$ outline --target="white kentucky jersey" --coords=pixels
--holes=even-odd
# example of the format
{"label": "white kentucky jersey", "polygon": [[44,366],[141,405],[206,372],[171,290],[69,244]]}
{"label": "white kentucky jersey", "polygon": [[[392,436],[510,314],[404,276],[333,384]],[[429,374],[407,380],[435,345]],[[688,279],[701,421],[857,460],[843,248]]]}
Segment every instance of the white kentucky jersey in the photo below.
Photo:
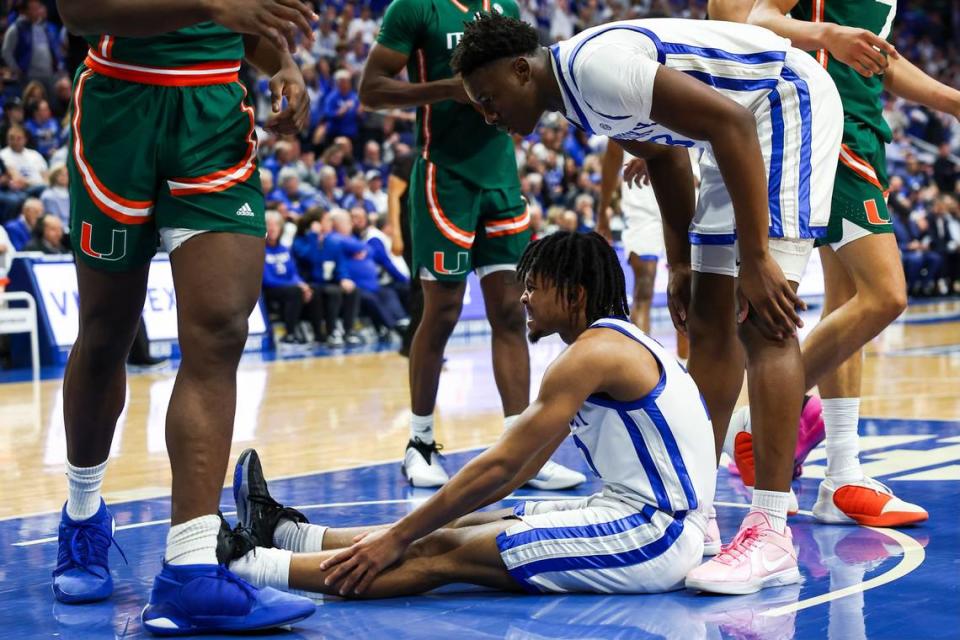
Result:
{"label": "white kentucky jersey", "polygon": [[824,234],[830,211],[811,211],[810,197],[813,150],[818,142],[813,126],[812,85],[833,85],[825,71],[802,60],[810,56],[790,47],[790,41],[760,27],[727,22],[674,19],[643,19],[609,23],[595,27],[551,47],[552,64],[563,95],[565,116],[574,125],[586,131],[621,140],[704,148],[704,162],[711,162],[712,151],[708,143],[690,138],[651,119],[655,75],[661,66],[683,72],[709,86],[754,113],[768,175],[771,237],[810,238]]}
{"label": "white kentucky jersey", "polygon": [[707,507],[713,500],[716,472],[713,432],[705,404],[691,376],[663,347],[626,319],[606,318],[594,322],[588,330],[614,330],[638,342],[650,351],[658,363],[660,378],[656,387],[646,396],[623,402],[598,394],[591,395],[570,423],[572,438],[593,471],[604,483],[605,489],[640,508],[650,506],[669,513],[680,513]]}

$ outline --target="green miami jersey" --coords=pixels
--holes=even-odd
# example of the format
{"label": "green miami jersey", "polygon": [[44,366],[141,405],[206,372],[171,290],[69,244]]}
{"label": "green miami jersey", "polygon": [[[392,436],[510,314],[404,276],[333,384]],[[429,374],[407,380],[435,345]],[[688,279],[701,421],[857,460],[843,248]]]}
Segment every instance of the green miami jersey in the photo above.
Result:
{"label": "green miami jersey", "polygon": [[207,22],[155,36],[138,38],[103,35],[84,36],[93,54],[99,57],[140,65],[163,67],[179,67],[228,60],[241,60],[244,56],[244,47],[241,35],[214,23]]}
{"label": "green miami jersey", "polygon": [[[513,143],[510,136],[485,123],[484,118],[470,105],[448,100],[417,108],[416,132],[417,148],[423,158],[485,189],[514,188],[518,181]],[[394,0],[387,9],[377,40],[380,45],[409,56],[407,71],[411,82],[424,82],[452,78],[450,59],[464,29],[464,22],[473,20],[478,11],[496,11],[518,19],[520,11],[513,0],[450,0]]]}
{"label": "green miami jersey", "polygon": [[[892,134],[882,115],[880,96],[883,90],[883,76],[865,77],[849,66],[836,60],[824,49],[815,53],[817,59],[832,77],[840,93],[846,121],[853,121],[874,130],[881,139],[887,142],[891,140]],[[790,13],[793,18],[811,22],[824,22],[868,30],[885,40],[889,38],[896,11],[896,0],[800,0]]]}

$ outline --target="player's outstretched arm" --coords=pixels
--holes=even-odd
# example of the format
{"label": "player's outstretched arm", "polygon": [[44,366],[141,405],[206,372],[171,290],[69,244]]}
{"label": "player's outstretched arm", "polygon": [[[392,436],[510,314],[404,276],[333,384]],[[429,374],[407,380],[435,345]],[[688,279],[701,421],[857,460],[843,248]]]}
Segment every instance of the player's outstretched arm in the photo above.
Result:
{"label": "player's outstretched arm", "polygon": [[867,77],[884,72],[889,61],[898,57],[895,47],[879,36],[867,30],[824,22],[813,23],[789,18],[786,14],[797,4],[798,0],[757,0],[748,17],[748,23],[767,28],[781,36],[791,40],[792,46],[807,51],[826,49],[836,59]]}
{"label": "player's outstretched arm", "polygon": [[522,475],[528,471],[532,474],[555,449],[569,431],[569,424],[587,397],[598,388],[603,376],[603,365],[590,356],[591,346],[575,344],[561,355],[546,371],[538,398],[521,415],[514,426],[505,433],[498,442],[464,466],[445,486],[421,506],[389,528],[366,537],[324,562],[320,570],[332,569],[325,582],[342,592],[361,594],[379,573],[396,562],[411,543],[499,497],[506,495],[525,480]]}
{"label": "player's outstretched arm", "polygon": [[891,93],[897,96],[942,112],[950,114],[960,120],[960,91],[936,80],[904,58],[900,57],[891,61],[883,80],[884,88]]}
{"label": "player's outstretched arm", "polygon": [[318,19],[307,3],[300,0],[96,0],[57,0],[57,8],[69,32],[80,35],[108,34],[117,36],[140,37],[158,35],[211,20],[238,33],[256,34],[268,38],[282,48],[294,46],[295,36],[298,31],[311,41],[313,36],[309,21]]}
{"label": "player's outstretched arm", "polygon": [[421,83],[413,83],[396,79],[409,60],[409,55],[377,43],[371,51],[363,70],[359,88],[360,101],[367,109],[376,110],[416,107],[445,100],[456,100],[464,103],[469,101],[463,88],[461,79],[457,77]]}
{"label": "player's outstretched arm", "polygon": [[781,340],[795,334],[796,328],[803,325],[796,309],[805,307],[769,253],[767,244],[769,215],[766,172],[753,114],[745,108],[684,73],[660,65],[655,76],[651,113],[655,121],[691,139],[709,141],[734,208],[741,263],[738,285],[740,294],[755,312],[750,318],[768,339]]}

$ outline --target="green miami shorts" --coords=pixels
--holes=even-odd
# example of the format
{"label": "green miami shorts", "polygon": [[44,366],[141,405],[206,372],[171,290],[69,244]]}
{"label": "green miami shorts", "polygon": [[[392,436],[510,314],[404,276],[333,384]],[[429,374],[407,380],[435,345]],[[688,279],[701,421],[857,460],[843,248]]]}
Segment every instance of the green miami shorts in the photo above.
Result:
{"label": "green miami shorts", "polygon": [[253,112],[242,84],[234,83],[186,87],[147,85],[104,76],[82,67],[77,71],[72,102],[68,163],[71,210],[71,237],[76,255],[87,264],[100,270],[122,272],[147,264],[158,248],[158,229],[171,228],[265,236],[264,205],[257,163]]}
{"label": "green miami shorts", "polygon": [[886,201],[886,191],[888,183],[884,142],[871,129],[848,122],[845,127],[832,198],[830,216],[826,235],[817,240],[817,246],[832,245],[842,245],[851,240],[864,235],[863,231],[872,234],[892,233],[893,229]]}
{"label": "green miami shorts", "polygon": [[412,234],[413,273],[419,273],[422,267],[436,280],[452,282],[464,281],[471,271],[476,270],[482,277],[484,268],[499,267],[505,265],[515,266],[530,240],[529,213],[518,186],[505,189],[484,189],[457,174],[418,156],[411,175],[409,199]]}

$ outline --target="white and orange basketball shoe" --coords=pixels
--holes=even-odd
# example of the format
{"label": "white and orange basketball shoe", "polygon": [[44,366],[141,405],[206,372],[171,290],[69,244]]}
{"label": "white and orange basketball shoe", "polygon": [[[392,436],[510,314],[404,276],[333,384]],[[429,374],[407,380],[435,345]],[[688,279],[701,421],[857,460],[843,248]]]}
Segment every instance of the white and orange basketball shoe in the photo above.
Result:
{"label": "white and orange basketball shoe", "polygon": [[927,511],[918,505],[907,502],[895,496],[890,488],[878,481],[868,477],[856,482],[840,484],[828,477],[821,482],[818,492],[818,498],[812,510],[814,517],[822,523],[837,524],[856,524],[878,527],[899,527],[926,521],[929,517]]}

